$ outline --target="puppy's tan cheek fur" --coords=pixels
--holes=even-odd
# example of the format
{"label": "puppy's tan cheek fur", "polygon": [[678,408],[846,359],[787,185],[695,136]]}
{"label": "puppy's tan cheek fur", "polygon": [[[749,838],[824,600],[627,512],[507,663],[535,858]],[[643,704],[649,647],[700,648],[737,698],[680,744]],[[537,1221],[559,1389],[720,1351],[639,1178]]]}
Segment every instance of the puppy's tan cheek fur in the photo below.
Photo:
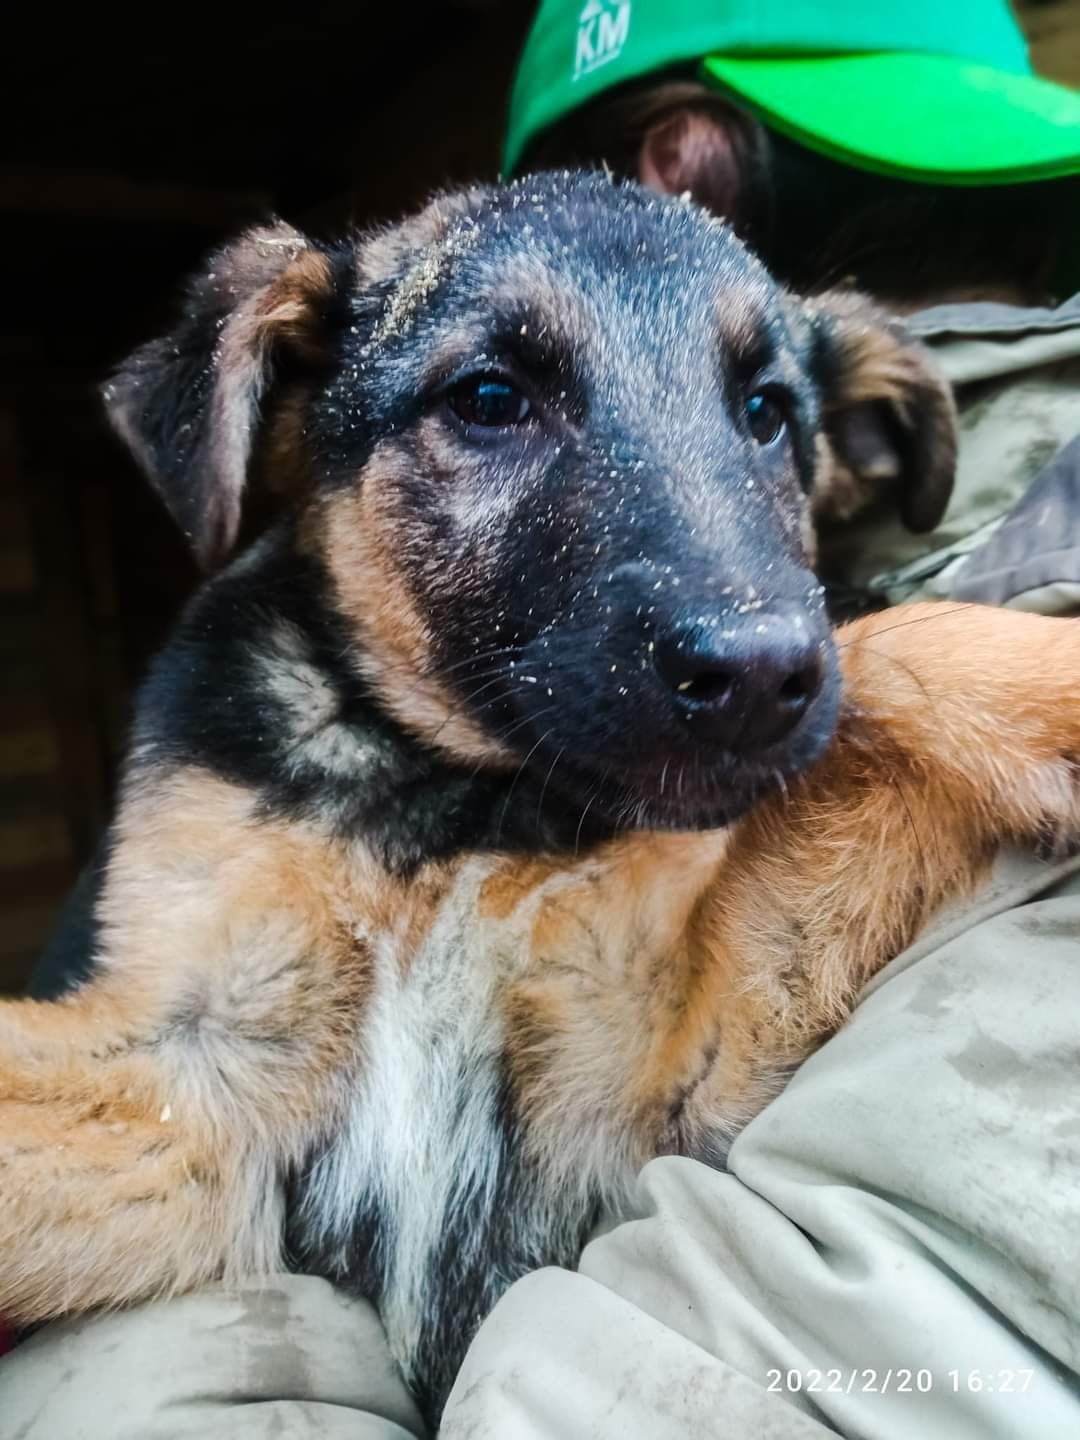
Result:
{"label": "puppy's tan cheek fur", "polygon": [[[509,765],[513,756],[469,717],[460,699],[435,674],[430,627],[408,577],[409,564],[423,565],[426,539],[401,502],[398,484],[408,460],[398,452],[382,450],[370,461],[355,489],[325,497],[310,521],[319,531],[318,541],[335,589],[337,603],[357,634],[355,658],[386,708],[410,733],[459,759]],[[454,577],[446,575],[443,582],[452,586]]]}

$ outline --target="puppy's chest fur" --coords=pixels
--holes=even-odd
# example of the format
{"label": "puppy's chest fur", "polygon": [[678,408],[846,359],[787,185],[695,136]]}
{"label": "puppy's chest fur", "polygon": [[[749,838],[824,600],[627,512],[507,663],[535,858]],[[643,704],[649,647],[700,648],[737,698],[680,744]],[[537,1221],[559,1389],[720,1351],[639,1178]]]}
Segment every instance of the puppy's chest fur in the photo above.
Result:
{"label": "puppy's chest fur", "polygon": [[[636,1169],[660,1149],[716,1154],[714,1134],[684,1124],[685,1099],[711,1063],[724,966],[708,967],[710,998],[697,995],[706,969],[695,961],[691,917],[726,847],[724,836],[634,833],[607,839],[539,780],[508,770],[456,766],[408,739],[342,667],[343,645],[314,573],[268,548],[251,575],[242,571],[206,592],[150,681],[141,719],[145,825],[157,825],[154,794],[181,778],[201,830],[182,841],[201,856],[219,845],[226,865],[237,824],[253,852],[268,846],[267,875],[249,895],[256,938],[278,909],[282,933],[293,933],[287,877],[302,877],[300,908],[324,917],[301,927],[293,961],[313,1005],[341,1011],[344,1038],[321,1071],[327,1106],[313,1148],[291,1174],[288,1242],[294,1264],[332,1276],[377,1300],[395,1352],[418,1391],[444,1394],[471,1331],[514,1277],[546,1263],[573,1264],[598,1212],[616,1210]],[[238,957],[235,902],[221,900],[233,919],[223,963],[234,974],[220,1021],[231,1048],[238,1017],[269,992],[257,937]],[[278,1009],[265,1023],[288,1034],[289,1018]],[[344,996],[336,988],[343,967],[358,977]],[[143,843],[135,827],[127,854]]]}
{"label": "puppy's chest fur", "polygon": [[[422,1384],[451,1378],[462,1343],[512,1279],[545,1263],[573,1264],[599,1211],[617,1211],[637,1167],[659,1148],[679,1148],[677,1107],[709,1054],[704,1031],[686,1055],[672,1037],[685,1023],[686,915],[723,849],[722,839],[690,849],[680,837],[635,838],[581,859],[465,855],[415,876],[410,900],[388,925],[357,915],[353,930],[373,966],[369,999],[355,1030],[355,1067],[344,1083],[340,1124],[294,1183],[290,1242],[296,1259],[377,1298],[394,1350]],[[640,885],[646,874],[668,876],[669,885]],[[666,1061],[655,1053],[664,1034],[671,1047]]]}

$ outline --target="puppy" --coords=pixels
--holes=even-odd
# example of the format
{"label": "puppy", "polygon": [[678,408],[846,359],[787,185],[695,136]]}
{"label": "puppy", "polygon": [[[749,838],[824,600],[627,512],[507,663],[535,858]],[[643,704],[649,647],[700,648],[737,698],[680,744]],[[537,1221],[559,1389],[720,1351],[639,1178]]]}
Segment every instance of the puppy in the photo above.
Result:
{"label": "puppy", "polygon": [[[912,526],[933,525],[948,499],[954,447],[950,401],[919,350],[851,295],[801,303],[780,289],[723,226],[691,207],[594,178],[561,175],[443,197],[402,226],[335,246],[313,245],[283,224],[247,235],[217,256],[193,286],[177,330],[136,354],[106,392],[110,413],[214,575],[193,601],[142,687],[100,901],[96,974],[65,1001],[0,1005],[0,1313],[25,1323],[283,1266],[317,1271],[376,1300],[401,1367],[430,1418],[437,1416],[474,1327],[513,1278],[540,1264],[571,1264],[598,1214],[617,1211],[641,1163],[664,1151],[722,1163],[730,1139],[849,1011],[863,982],[915,935],[941,902],[972,885],[1004,836],[1066,836],[1078,819],[1072,758],[1080,752],[1080,630],[1066,622],[947,605],[868,618],[832,636],[809,557],[813,496],[828,496],[829,475],[871,469]],[[282,517],[233,558],[247,509],[274,492]]]}

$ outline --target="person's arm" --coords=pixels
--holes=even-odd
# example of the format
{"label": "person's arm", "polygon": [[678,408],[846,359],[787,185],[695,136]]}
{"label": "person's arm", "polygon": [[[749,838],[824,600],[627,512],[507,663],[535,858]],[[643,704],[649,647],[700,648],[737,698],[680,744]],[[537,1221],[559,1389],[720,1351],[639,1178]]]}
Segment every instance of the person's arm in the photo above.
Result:
{"label": "person's arm", "polygon": [[309,1440],[420,1440],[426,1432],[391,1357],[374,1308],[313,1277],[280,1274],[260,1287],[229,1294],[217,1286],[166,1301],[47,1325],[0,1361],[0,1440],[147,1440],[150,1436],[171,1440]]}
{"label": "person's arm", "polygon": [[1065,1440],[1080,1435],[1080,1117],[1076,1101],[1076,1018],[1080,1005],[1080,861],[1049,867],[1019,856],[964,918],[944,922],[878,977],[852,1018],[734,1143],[727,1173],[679,1157],[656,1160],[641,1175],[636,1219],[622,1223],[586,1248],[578,1273],[546,1270],[515,1284],[482,1327],[466,1359],[443,1420],[443,1440],[489,1435],[525,1440],[705,1437],[789,1440],[835,1432],[880,1440]]}

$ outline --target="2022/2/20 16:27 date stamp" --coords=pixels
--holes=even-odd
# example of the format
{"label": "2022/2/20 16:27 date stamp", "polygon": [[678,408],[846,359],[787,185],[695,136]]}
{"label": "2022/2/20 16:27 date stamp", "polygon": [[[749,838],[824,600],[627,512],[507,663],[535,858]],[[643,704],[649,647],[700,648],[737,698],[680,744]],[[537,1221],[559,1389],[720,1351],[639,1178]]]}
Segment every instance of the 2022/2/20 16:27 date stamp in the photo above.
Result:
{"label": "2022/2/20 16:27 date stamp", "polygon": [[948,1393],[1025,1394],[1031,1390],[1035,1375],[1033,1368],[997,1369],[955,1369],[939,1372],[926,1368],[837,1368],[819,1369],[811,1367],[804,1370],[773,1368],[766,1372],[766,1389],[774,1393],[843,1394],[927,1394],[943,1390]]}

